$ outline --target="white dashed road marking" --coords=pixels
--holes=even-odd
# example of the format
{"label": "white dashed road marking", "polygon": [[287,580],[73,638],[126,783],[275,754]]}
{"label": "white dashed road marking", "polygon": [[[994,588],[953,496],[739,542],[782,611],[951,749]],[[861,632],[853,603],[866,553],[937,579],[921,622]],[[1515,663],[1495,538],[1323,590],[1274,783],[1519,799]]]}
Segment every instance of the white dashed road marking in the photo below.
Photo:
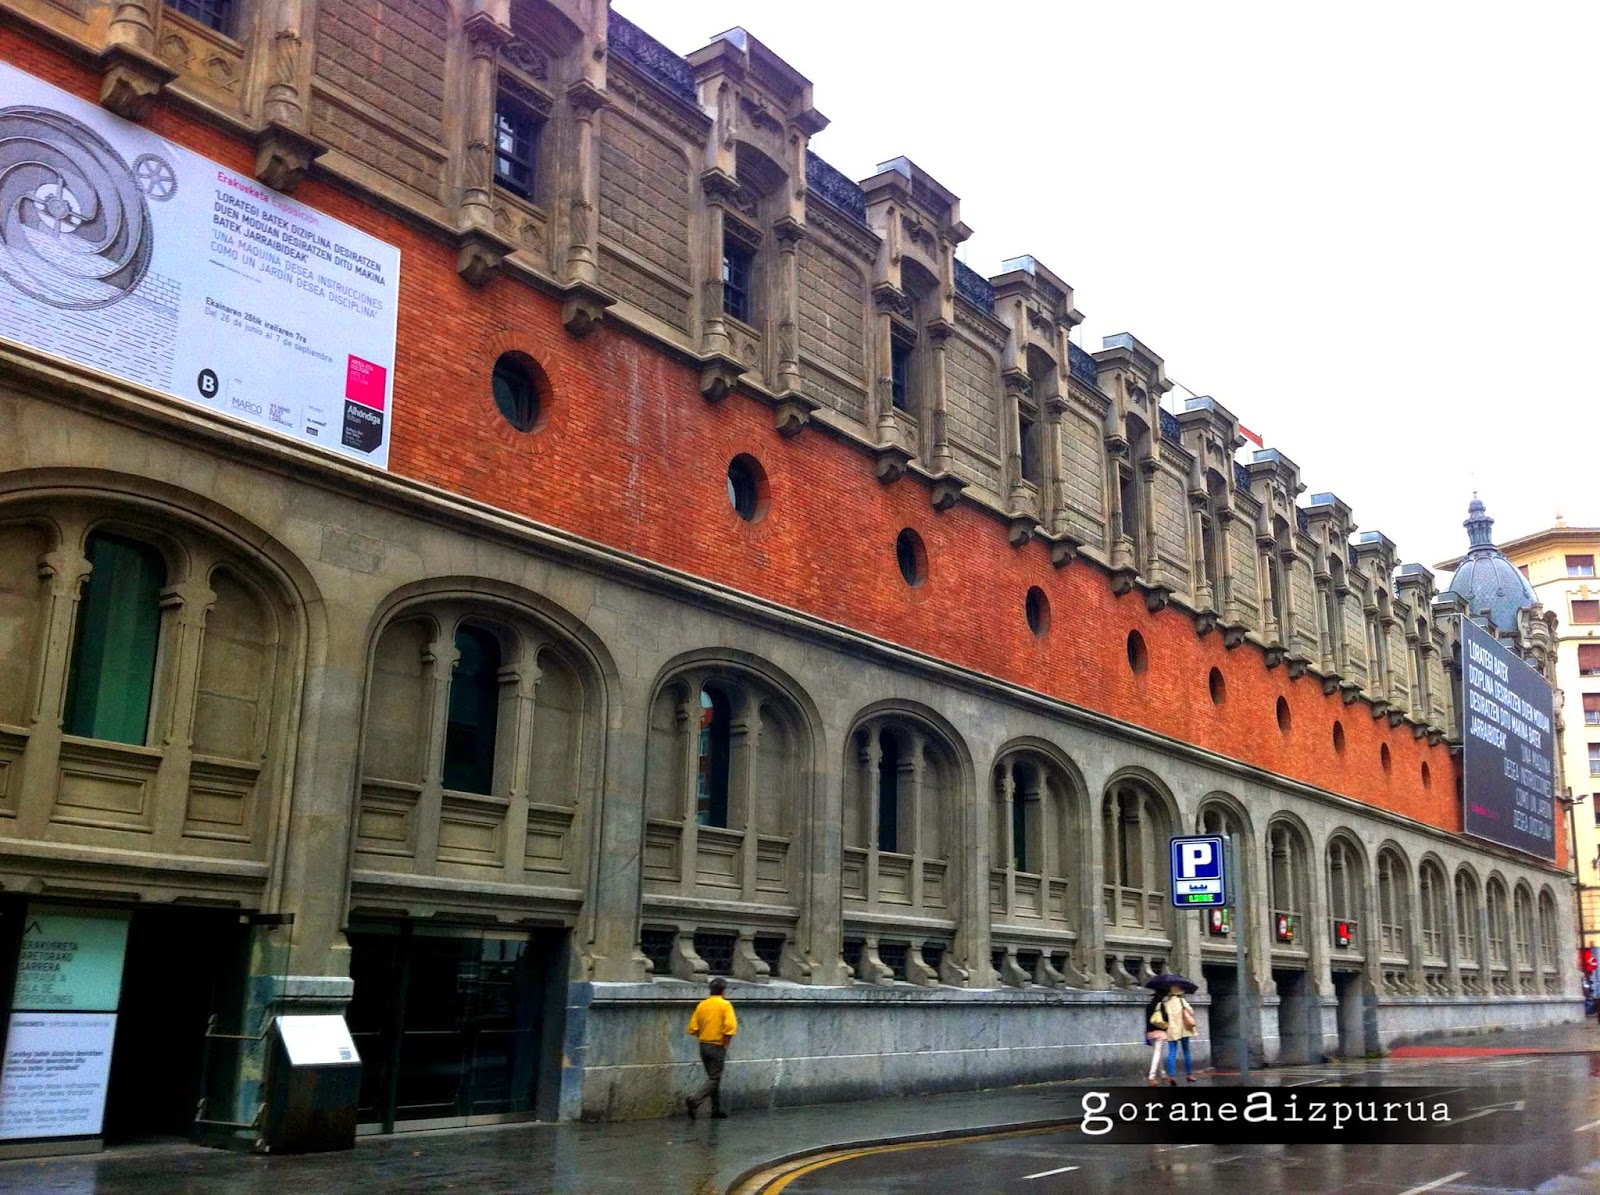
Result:
{"label": "white dashed road marking", "polygon": [[1450,1174],[1421,1185],[1410,1188],[1399,1195],[1417,1195],[1434,1189],[1466,1176],[1466,1171]]}

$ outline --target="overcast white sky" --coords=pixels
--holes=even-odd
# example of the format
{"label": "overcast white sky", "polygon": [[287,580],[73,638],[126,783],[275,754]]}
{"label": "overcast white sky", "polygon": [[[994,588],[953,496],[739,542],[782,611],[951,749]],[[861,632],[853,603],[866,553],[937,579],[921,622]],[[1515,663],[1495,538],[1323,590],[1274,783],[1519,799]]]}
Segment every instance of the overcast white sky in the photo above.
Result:
{"label": "overcast white sky", "polygon": [[1461,525],[1472,490],[1480,490],[1503,540],[1550,525],[1559,510],[1571,525],[1600,525],[1598,380],[1590,351],[1600,319],[1600,196],[1595,187],[1600,101],[1600,4],[1344,3],[1337,5],[1076,0],[1059,3],[913,3],[906,0],[622,0],[617,10],[681,54],[740,24],[813,81],[815,104],[832,122],[812,148],[853,179],[868,177],[879,162],[905,154],[958,195],[973,235],[962,256],[987,276],[1007,257],[1030,253],[1074,287],[1085,348],[1128,330],[1165,358],[1169,378],[1221,402],[1299,465],[1307,494],[1331,490],[1351,505],[1360,528],[1388,533],[1405,559],[1431,564],[1465,549]]}

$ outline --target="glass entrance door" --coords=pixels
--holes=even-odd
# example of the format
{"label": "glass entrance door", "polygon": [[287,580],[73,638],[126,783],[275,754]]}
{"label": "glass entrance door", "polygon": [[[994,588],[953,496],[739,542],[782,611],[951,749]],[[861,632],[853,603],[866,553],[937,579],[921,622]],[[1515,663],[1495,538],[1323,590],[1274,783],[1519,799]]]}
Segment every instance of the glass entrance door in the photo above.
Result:
{"label": "glass entrance door", "polygon": [[558,951],[528,934],[491,930],[375,923],[350,928],[354,992],[347,1019],[364,1063],[360,1119],[385,1130],[479,1123],[530,1115],[535,1107],[549,967],[559,964]]}

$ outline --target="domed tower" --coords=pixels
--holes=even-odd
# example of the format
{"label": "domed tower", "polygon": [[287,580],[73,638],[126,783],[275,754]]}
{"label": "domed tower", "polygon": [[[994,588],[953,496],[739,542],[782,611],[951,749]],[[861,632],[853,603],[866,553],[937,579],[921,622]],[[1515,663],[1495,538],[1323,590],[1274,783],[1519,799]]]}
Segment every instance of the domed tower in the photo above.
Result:
{"label": "domed tower", "polygon": [[1492,530],[1494,520],[1487,515],[1484,503],[1474,495],[1464,526],[1469,535],[1469,549],[1456,570],[1447,593],[1460,599],[1473,619],[1480,622],[1487,618],[1496,632],[1503,635],[1516,633],[1519,629],[1519,612],[1536,606],[1537,599],[1528,580],[1492,543]]}

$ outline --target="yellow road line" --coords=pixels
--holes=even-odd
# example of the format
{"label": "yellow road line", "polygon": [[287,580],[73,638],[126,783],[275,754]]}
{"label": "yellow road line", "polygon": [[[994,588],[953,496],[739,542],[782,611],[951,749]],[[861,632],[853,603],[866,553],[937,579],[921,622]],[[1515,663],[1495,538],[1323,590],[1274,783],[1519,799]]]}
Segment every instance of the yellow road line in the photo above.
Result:
{"label": "yellow road line", "polygon": [[843,1162],[876,1155],[910,1150],[968,1143],[981,1140],[994,1140],[1065,1131],[1076,1131],[1076,1125],[1060,1124],[1037,1128],[976,1133],[963,1136],[897,1143],[813,1155],[805,1159],[796,1159],[758,1174],[738,1187],[735,1195],[778,1195],[797,1179],[821,1169]]}

